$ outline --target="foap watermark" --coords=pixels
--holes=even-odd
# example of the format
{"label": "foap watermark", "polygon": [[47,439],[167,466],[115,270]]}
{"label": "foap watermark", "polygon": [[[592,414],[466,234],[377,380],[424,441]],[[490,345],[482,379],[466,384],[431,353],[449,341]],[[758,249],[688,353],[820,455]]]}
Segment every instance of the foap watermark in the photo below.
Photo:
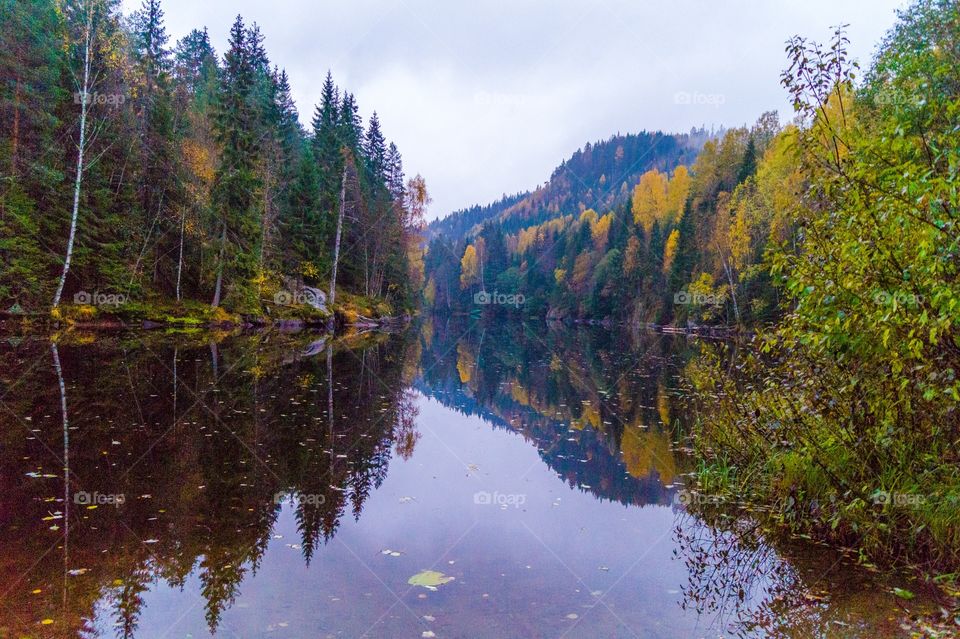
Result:
{"label": "foap watermark", "polygon": [[73,500],[75,504],[83,506],[90,506],[111,505],[118,507],[126,502],[124,493],[111,494],[96,492],[79,491],[74,493]]}
{"label": "foap watermark", "polygon": [[526,503],[526,495],[517,493],[504,493],[484,491],[474,493],[473,500],[476,505],[497,505],[504,509],[511,506],[517,508]]}
{"label": "foap watermark", "polygon": [[126,96],[122,93],[110,93],[88,92],[81,91],[73,93],[74,104],[83,104],[84,102],[88,105],[104,105],[112,107],[116,107],[121,105],[126,101]]}
{"label": "foap watermark", "polygon": [[681,305],[708,306],[722,306],[724,303],[724,296],[715,294],[692,293],[685,291],[680,291],[674,294],[674,305]]}
{"label": "foap watermark", "polygon": [[126,304],[129,300],[127,295],[119,293],[103,293],[98,291],[90,292],[81,290],[74,294],[73,299],[74,303],[80,305],[103,307],[107,307],[111,306],[115,307]]}
{"label": "foap watermark", "polygon": [[507,305],[517,307],[517,308],[525,303],[525,296],[519,293],[515,294],[506,294],[495,291],[491,293],[484,290],[474,294],[474,303],[478,305]]}
{"label": "foap watermark", "polygon": [[277,292],[274,296],[274,304],[281,306],[306,305],[314,306],[323,305],[326,301],[325,296],[320,292],[314,289],[306,288],[294,292],[283,290]]}
{"label": "foap watermark", "polygon": [[889,506],[905,508],[918,508],[928,504],[945,504],[952,508],[960,508],[960,493],[933,493],[929,494],[919,493],[907,493],[877,489],[869,497],[870,501],[875,505],[884,507]]}
{"label": "foap watermark", "polygon": [[683,489],[675,493],[673,498],[673,502],[684,506],[693,505],[716,505],[723,502],[724,498],[719,495],[711,495],[689,490]]}
{"label": "foap watermark", "polygon": [[302,493],[296,492],[292,493],[278,492],[273,495],[273,504],[282,504],[289,498],[305,505],[318,506],[324,505],[326,501],[326,496],[322,494],[312,493]]}
{"label": "foap watermark", "polygon": [[715,93],[711,94],[696,92],[690,92],[682,91],[674,94],[674,103],[678,105],[706,105],[718,108],[726,102],[726,98],[724,94]]}
{"label": "foap watermark", "polygon": [[901,306],[918,306],[922,304],[924,300],[923,296],[908,293],[896,292],[894,293],[882,291],[877,293],[873,297],[874,303],[880,306],[890,306],[894,305]]}

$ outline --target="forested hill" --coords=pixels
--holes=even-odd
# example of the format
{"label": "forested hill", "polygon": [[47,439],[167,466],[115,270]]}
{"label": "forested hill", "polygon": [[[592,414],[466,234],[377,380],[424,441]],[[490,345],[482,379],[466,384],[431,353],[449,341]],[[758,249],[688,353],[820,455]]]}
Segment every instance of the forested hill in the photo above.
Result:
{"label": "forested hill", "polygon": [[753,126],[728,129],[717,138],[700,129],[685,135],[654,133],[614,137],[606,142],[585,147],[557,169],[547,184],[461,237],[434,237],[426,255],[426,301],[438,310],[508,312],[557,318],[570,317],[640,322],[723,322],[763,320],[774,312],[775,295],[763,271],[756,267],[769,241],[781,241],[783,203],[796,187],[784,156],[791,144],[790,129],[781,130],[776,113],[764,113]]}
{"label": "forested hill", "polygon": [[[124,17],[116,0],[4,2],[0,7],[0,310],[10,314],[52,310],[57,317],[60,304],[87,306],[102,299],[115,306],[198,303],[193,308],[219,307],[237,313],[276,314],[270,302],[289,300],[303,284],[330,290],[333,272],[338,290],[390,301],[395,306],[412,306],[419,288],[419,236],[426,193],[421,177],[405,183],[399,150],[384,137],[376,112],[364,123],[354,94],[335,85],[329,73],[313,115],[302,120],[292,99],[289,78],[267,55],[267,36],[238,15],[230,31],[227,50],[218,55],[205,28],[196,29],[174,43],[167,34],[160,0],[146,0],[134,14]],[[344,248],[334,269],[338,239]]]}
{"label": "forested hill", "polygon": [[654,168],[667,172],[677,165],[691,163],[702,146],[711,136],[711,132],[694,128],[689,134],[667,134],[660,132],[641,132],[637,134],[615,135],[606,140],[587,144],[558,166],[545,184],[532,191],[505,197],[487,206],[476,205],[432,222],[428,228],[428,239],[441,236],[454,241],[476,233],[486,221],[497,221],[507,233],[511,233],[572,211],[580,211],[590,208],[604,210],[627,201],[641,174]]}
{"label": "forested hill", "polygon": [[509,195],[505,195],[500,199],[490,204],[484,205],[475,205],[465,209],[459,210],[441,219],[435,220],[428,225],[426,234],[428,239],[440,236],[451,238],[458,238],[463,237],[479,227],[484,221],[495,218],[518,202],[529,196],[530,191]]}

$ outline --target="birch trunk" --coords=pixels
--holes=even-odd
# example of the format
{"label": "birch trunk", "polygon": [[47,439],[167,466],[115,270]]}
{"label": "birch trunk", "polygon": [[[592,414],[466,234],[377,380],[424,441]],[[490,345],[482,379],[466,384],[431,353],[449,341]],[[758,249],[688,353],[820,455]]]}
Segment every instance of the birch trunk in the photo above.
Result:
{"label": "birch trunk", "polygon": [[83,170],[84,150],[86,139],[86,123],[89,100],[90,68],[90,59],[92,43],[92,28],[93,14],[92,7],[88,7],[84,51],[84,68],[81,101],[80,131],[71,223],[64,264],[58,286],[52,304],[53,309],[58,308],[70,267],[77,226],[79,200]]}
{"label": "birch trunk", "polygon": [[736,294],[736,289],[731,270],[722,250],[718,245],[718,250],[731,292],[731,296],[736,322],[738,326],[740,323],[740,316]]}
{"label": "birch trunk", "polygon": [[347,176],[347,166],[345,162],[342,176],[340,194],[340,204],[335,238],[334,255],[330,284],[329,301],[331,305],[335,302],[335,294],[337,271],[343,222],[345,207],[345,196]]}
{"label": "birch trunk", "polygon": [[183,258],[185,223],[186,212],[185,209],[182,213],[181,219],[179,245],[178,260],[176,284],[176,299],[179,303],[181,299],[181,281]]}
{"label": "birch trunk", "polygon": [[217,277],[215,287],[214,297],[211,306],[216,307],[220,305],[224,263],[224,257],[227,233],[227,224],[224,220],[221,238],[221,245],[219,253],[217,272]]}

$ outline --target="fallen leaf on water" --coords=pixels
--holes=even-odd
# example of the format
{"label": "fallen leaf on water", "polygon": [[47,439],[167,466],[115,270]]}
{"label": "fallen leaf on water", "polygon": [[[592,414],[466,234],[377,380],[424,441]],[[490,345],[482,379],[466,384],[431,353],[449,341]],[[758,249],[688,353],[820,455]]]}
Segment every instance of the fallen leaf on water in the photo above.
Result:
{"label": "fallen leaf on water", "polygon": [[438,586],[446,584],[455,579],[454,577],[446,576],[441,572],[429,570],[425,570],[411,577],[408,581],[408,585],[421,586],[431,590],[436,591]]}
{"label": "fallen leaf on water", "polygon": [[47,618],[45,620],[44,618],[41,622],[42,625],[50,625],[54,623],[53,619]]}
{"label": "fallen leaf on water", "polygon": [[579,618],[579,615],[575,613],[569,613],[566,617],[567,619],[574,620]]}
{"label": "fallen leaf on water", "polygon": [[914,598],[915,594],[908,590],[897,587],[893,587],[893,594],[900,598],[909,600]]}

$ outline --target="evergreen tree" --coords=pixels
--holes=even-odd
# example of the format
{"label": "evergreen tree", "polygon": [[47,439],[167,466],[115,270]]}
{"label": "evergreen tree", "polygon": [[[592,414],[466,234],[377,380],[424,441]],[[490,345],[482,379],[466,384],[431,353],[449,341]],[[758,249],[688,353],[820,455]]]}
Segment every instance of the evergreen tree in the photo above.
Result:
{"label": "evergreen tree", "polygon": [[228,50],[225,56],[223,74],[217,103],[216,134],[222,153],[215,178],[213,195],[216,227],[214,233],[219,235],[216,279],[212,304],[217,307],[224,296],[225,285],[234,292],[234,302],[242,306],[252,302],[243,282],[254,275],[253,251],[259,238],[260,222],[255,215],[255,194],[259,186],[256,170],[256,160],[259,149],[256,127],[257,112],[252,97],[255,79],[255,71],[242,18],[238,15],[231,29]]}
{"label": "evergreen tree", "polygon": [[384,183],[389,179],[388,170],[387,148],[385,139],[381,131],[379,119],[375,110],[369,121],[368,128],[364,138],[364,154],[368,167],[374,178]]}

